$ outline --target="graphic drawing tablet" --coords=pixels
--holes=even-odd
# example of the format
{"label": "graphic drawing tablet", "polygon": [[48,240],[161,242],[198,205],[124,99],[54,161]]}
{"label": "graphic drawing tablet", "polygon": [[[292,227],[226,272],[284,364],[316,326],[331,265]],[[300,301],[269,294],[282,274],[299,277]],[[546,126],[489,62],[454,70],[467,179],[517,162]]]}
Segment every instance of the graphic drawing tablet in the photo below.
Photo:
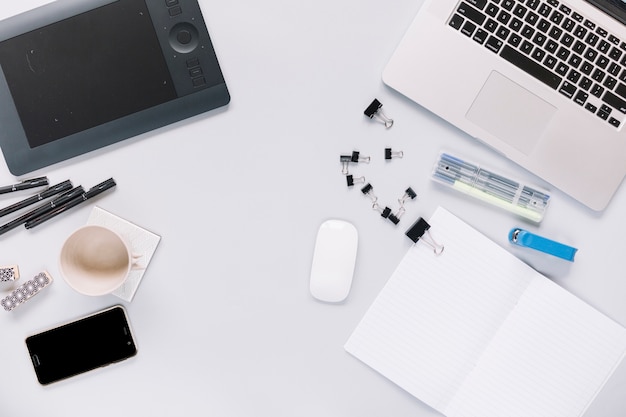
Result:
{"label": "graphic drawing tablet", "polygon": [[230,97],[197,0],[59,0],[0,22],[0,146],[11,174],[18,176],[227,104]]}

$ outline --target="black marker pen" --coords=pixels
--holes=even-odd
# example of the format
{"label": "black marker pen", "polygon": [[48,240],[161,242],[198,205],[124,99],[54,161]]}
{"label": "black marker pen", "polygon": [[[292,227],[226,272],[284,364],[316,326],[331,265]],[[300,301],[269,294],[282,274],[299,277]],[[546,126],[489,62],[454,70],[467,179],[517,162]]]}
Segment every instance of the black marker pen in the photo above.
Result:
{"label": "black marker pen", "polygon": [[87,191],[76,197],[38,216],[31,218],[26,221],[25,226],[28,229],[34,228],[44,222],[51,219],[64,212],[111,188],[115,187],[117,183],[111,178],[91,188]]}
{"label": "black marker pen", "polygon": [[11,185],[5,186],[0,187],[0,194],[4,194],[17,191],[44,186],[49,184],[47,177],[40,177],[36,178],[24,180],[19,183]]}
{"label": "black marker pen", "polygon": [[50,187],[44,191],[35,195],[25,199],[7,207],[0,209],[0,217],[4,216],[36,203],[46,199],[60,193],[68,190],[72,188],[71,180],[66,180],[66,181]]}

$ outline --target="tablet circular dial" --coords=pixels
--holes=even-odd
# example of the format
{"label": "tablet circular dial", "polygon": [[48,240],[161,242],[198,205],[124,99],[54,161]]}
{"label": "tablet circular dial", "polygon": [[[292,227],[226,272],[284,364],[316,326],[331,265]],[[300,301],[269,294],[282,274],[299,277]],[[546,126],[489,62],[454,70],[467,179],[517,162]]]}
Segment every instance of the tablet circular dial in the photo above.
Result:
{"label": "tablet circular dial", "polygon": [[194,25],[187,23],[178,23],[170,29],[169,41],[172,48],[179,53],[188,53],[193,51],[198,46],[199,40],[198,32]]}

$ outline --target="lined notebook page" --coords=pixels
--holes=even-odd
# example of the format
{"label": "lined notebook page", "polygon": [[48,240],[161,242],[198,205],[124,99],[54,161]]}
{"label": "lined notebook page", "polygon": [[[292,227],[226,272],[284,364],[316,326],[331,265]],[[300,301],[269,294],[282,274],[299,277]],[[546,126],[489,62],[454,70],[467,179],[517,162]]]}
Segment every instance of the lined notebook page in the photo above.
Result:
{"label": "lined notebook page", "polygon": [[487,417],[518,416],[514,413],[520,403],[526,405],[538,392],[546,393],[533,409],[522,412],[520,416],[579,416],[623,357],[626,346],[626,330],[548,280],[444,209],[439,208],[430,220],[432,237],[446,246],[442,256],[435,256],[429,246],[419,242],[410,249],[345,345],[346,350],[433,408],[451,417],[470,416]]}
{"label": "lined notebook page", "polygon": [[626,330],[557,285],[542,276],[537,276],[527,290],[485,351],[475,370],[470,375],[445,412],[449,417],[472,416],[495,416],[520,417],[537,416],[566,417],[582,415],[622,358],[626,347]]}

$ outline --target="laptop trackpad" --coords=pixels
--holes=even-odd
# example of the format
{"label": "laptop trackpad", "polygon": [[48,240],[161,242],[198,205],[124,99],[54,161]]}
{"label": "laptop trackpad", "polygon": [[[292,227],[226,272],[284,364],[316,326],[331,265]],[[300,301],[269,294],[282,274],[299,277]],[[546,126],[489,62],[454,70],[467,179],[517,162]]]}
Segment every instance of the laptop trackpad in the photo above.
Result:
{"label": "laptop trackpad", "polygon": [[534,148],[557,109],[553,106],[524,88],[497,72],[493,71],[479,93],[465,117],[491,134],[503,140],[511,146],[525,154],[529,154]]}

